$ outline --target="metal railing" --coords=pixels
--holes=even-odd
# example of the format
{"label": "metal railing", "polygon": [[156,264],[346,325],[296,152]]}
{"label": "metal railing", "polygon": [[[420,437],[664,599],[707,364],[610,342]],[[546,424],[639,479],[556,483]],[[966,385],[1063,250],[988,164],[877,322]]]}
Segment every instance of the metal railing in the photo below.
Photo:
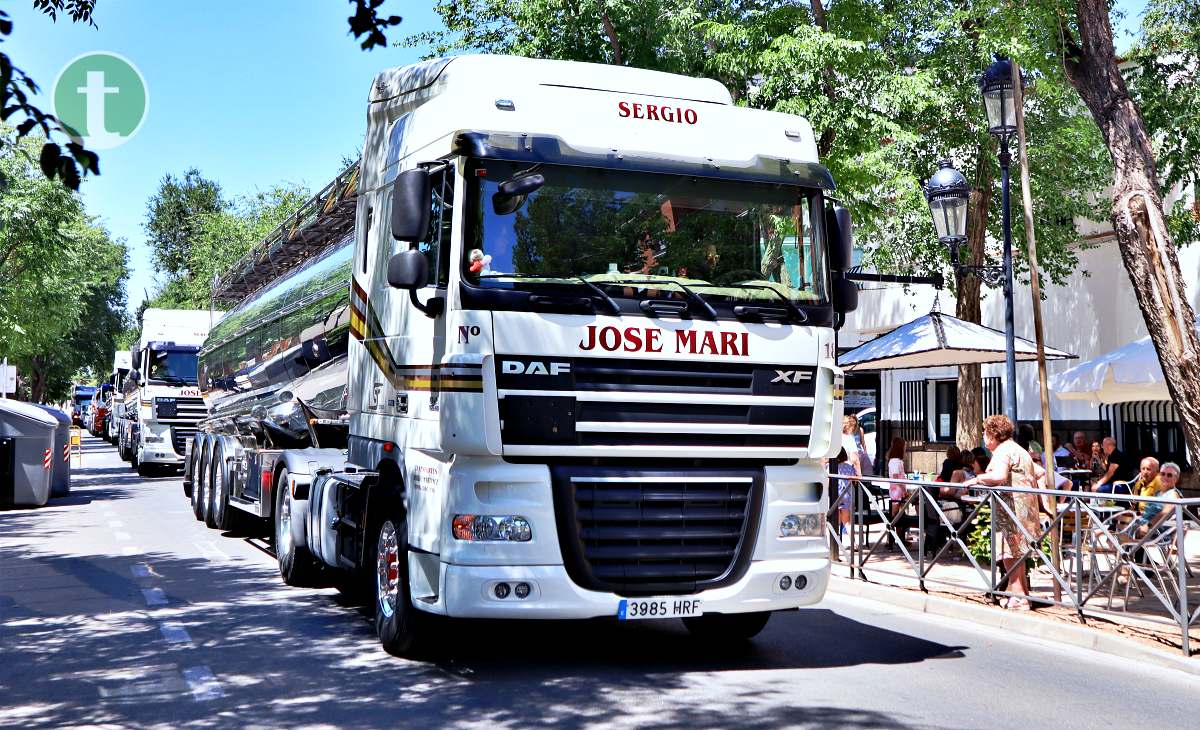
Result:
{"label": "metal railing", "polygon": [[[851,578],[867,580],[868,572],[914,579],[923,592],[931,584],[982,592],[995,599],[1028,597],[1033,603],[1071,608],[1083,623],[1089,615],[1127,624],[1138,621],[1169,626],[1178,631],[1184,656],[1191,656],[1190,628],[1200,619],[1200,607],[1187,590],[1200,591],[1200,584],[1188,563],[1185,542],[1188,529],[1200,527],[1200,500],[1002,486],[973,486],[952,497],[939,496],[942,488],[958,489],[953,483],[830,475],[830,547],[847,556]],[[998,558],[996,515],[1004,513],[1030,547],[1006,571]],[[1008,582],[1023,561],[1027,566],[1026,587],[1034,571],[1050,579],[1049,591],[1025,596],[1009,591]],[[1037,531],[1031,531],[1018,519],[1013,502],[1016,495],[1035,495],[1039,517]],[[1142,536],[1127,527],[1140,514],[1139,503],[1161,503],[1160,519]],[[850,482],[852,508],[848,534],[840,534],[836,500],[842,482]],[[935,569],[965,558],[969,566],[964,581],[961,570],[934,574]],[[904,486],[904,500],[891,500],[889,485]],[[1136,612],[1128,611],[1133,591],[1142,599]],[[916,543],[909,546],[903,533],[916,529]],[[985,550],[979,539],[985,526],[989,539]],[[1122,586],[1121,611],[1112,607]]]}

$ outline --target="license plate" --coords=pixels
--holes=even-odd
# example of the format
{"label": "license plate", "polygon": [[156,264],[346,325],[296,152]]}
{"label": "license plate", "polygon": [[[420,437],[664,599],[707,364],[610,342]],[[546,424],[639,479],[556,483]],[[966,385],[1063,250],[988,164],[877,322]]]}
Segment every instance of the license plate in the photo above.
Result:
{"label": "license plate", "polygon": [[617,615],[619,620],[677,618],[697,616],[702,614],[701,599],[682,597],[662,597],[653,598],[622,599],[619,604]]}

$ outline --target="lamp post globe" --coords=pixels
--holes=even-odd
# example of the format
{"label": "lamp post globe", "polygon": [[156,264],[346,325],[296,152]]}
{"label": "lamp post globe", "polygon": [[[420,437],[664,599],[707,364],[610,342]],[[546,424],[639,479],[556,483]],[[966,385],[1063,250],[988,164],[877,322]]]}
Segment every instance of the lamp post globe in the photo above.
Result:
{"label": "lamp post globe", "polygon": [[1017,129],[1015,102],[1015,93],[1012,78],[1012,63],[1006,58],[997,56],[995,61],[985,70],[980,82],[989,133],[1004,140],[1015,134]]}
{"label": "lamp post globe", "polygon": [[938,169],[926,184],[925,193],[939,242],[955,251],[957,247],[966,241],[967,211],[970,188],[964,176],[953,167],[950,160],[943,159],[938,162]]}

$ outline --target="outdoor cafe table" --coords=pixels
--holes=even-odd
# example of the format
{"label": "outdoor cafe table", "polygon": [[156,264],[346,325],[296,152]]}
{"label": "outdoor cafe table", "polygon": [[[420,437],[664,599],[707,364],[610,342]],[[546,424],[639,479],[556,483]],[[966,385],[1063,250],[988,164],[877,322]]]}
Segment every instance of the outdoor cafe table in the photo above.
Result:
{"label": "outdoor cafe table", "polygon": [[1057,473],[1071,480],[1073,486],[1079,488],[1084,484],[1091,475],[1092,471],[1088,469],[1059,469]]}

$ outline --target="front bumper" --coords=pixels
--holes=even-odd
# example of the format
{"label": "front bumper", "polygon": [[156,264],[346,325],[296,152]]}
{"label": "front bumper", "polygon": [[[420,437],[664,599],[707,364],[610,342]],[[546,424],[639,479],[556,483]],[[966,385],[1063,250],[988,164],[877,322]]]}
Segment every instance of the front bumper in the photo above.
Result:
{"label": "front bumper", "polygon": [[[582,619],[616,615],[621,597],[615,594],[584,590],[571,580],[563,566],[473,566],[449,565],[442,563],[440,576],[441,592],[437,603],[414,602],[420,609],[456,617],[481,618]],[[697,598],[703,600],[703,613],[738,613],[785,610],[815,604],[822,599],[827,588],[830,568],[829,559],[805,558],[754,561],[740,580],[727,586],[677,598]],[[495,598],[494,587],[497,582],[526,582],[533,588],[526,599],[518,599],[511,593],[504,599]],[[778,588],[781,575],[806,577],[807,586],[802,590]]]}

